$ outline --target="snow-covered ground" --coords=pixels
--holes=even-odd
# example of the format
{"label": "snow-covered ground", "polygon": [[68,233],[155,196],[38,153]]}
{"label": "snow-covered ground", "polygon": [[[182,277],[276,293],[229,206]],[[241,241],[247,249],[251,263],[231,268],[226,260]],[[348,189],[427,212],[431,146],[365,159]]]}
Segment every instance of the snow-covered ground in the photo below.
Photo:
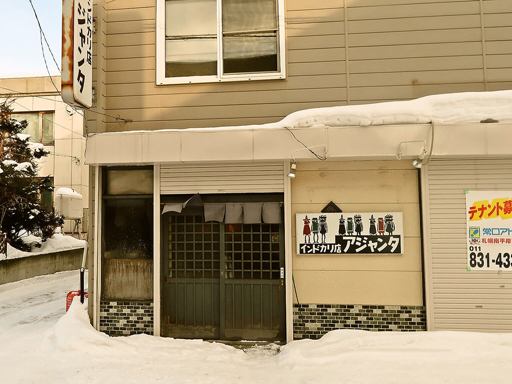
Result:
{"label": "snow-covered ground", "polygon": [[318,341],[305,340],[292,343],[282,348],[279,354],[270,353],[268,349],[259,348],[246,352],[222,344],[161,338],[144,335],[111,338],[94,330],[89,324],[85,307],[75,302],[68,314],[64,315],[64,299],[66,291],[77,288],[78,272],[74,271],[36,278],[0,286],[0,382],[8,384],[25,383],[109,383],[208,383],[212,384],[243,383],[281,384],[312,383],[338,383],[342,384],[371,383],[382,384],[386,383],[407,384],[418,383],[503,384],[512,382],[512,334],[489,334],[445,332],[419,333],[374,333],[359,331],[336,331],[328,334]]}
{"label": "snow-covered ground", "polygon": [[[7,255],[3,254],[0,254],[0,262],[3,260],[27,257],[50,253],[82,248],[86,245],[86,241],[74,238],[74,237],[57,233],[52,236],[52,237],[41,243],[41,247],[33,247],[31,252],[25,252],[15,248],[8,244],[7,247]],[[40,243],[42,238],[32,235],[27,235],[21,239],[27,244],[34,243]]]}

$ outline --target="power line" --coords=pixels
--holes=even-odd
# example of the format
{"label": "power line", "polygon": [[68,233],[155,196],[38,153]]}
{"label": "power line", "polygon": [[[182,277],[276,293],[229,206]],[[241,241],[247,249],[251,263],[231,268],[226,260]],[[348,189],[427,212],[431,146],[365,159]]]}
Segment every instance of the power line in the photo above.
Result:
{"label": "power line", "polygon": [[90,109],[87,109],[88,112],[91,112],[96,114],[101,115],[112,118],[118,121],[121,121],[125,123],[133,122],[134,121],[130,119],[126,119],[119,116],[116,116],[104,113]]}
{"label": "power line", "polygon": [[30,4],[37,22],[40,32],[40,33],[44,39],[49,50],[53,60],[59,72],[61,70],[59,65],[57,62],[49,44],[39,19],[38,15],[34,6],[32,2],[32,0],[28,0]]}
{"label": "power line", "polygon": [[[41,116],[41,118],[49,122],[62,128],[71,133],[71,148],[72,148],[74,137],[73,138],[74,131],[62,125],[57,123],[53,120],[48,119],[43,116]],[[71,158],[77,165],[81,165],[81,161],[79,157],[71,155],[67,155],[54,153],[51,155],[53,155],[57,157],[64,157]],[[13,101],[14,103],[30,112],[34,112],[31,109],[15,101]],[[73,167],[70,168],[71,174],[71,186],[72,184],[72,171]]]}
{"label": "power line", "polygon": [[327,156],[318,154],[309,147],[303,142],[299,139],[298,139],[294,133],[290,128],[285,126],[284,128],[289,131],[289,132],[296,141],[298,142],[306,149],[312,154],[319,160],[323,161],[327,160]]}
{"label": "power line", "polygon": [[[2,86],[0,88],[8,91],[13,92],[24,97],[34,97],[50,101],[66,104],[68,106],[72,108],[71,106],[62,100],[58,100],[38,95],[34,95],[26,94],[22,91],[16,90]],[[125,122],[131,122],[132,120],[125,119],[118,117],[113,116],[89,109],[86,111],[99,114],[114,118],[117,120],[121,120]],[[84,118],[83,124],[86,125],[87,121],[82,111],[73,108],[74,111]],[[20,106],[28,111],[32,112],[32,110],[22,105],[15,101],[13,102]],[[73,133],[69,128],[63,126],[55,122],[53,123]]]}
{"label": "power line", "polygon": [[[39,98],[45,100],[53,101],[65,104],[67,105],[80,115],[84,116],[83,112],[81,112],[62,100],[54,100],[47,97],[37,95],[27,94],[24,92],[1,86],[0,87],[0,88],[8,91],[16,93],[17,95],[21,95],[24,97],[34,97]],[[125,122],[125,123],[132,122],[132,120],[130,119],[126,119],[119,117],[121,116],[116,116],[96,111],[92,109],[87,109],[88,112],[113,118],[113,119]],[[60,96],[60,91],[59,94]]]}
{"label": "power line", "polygon": [[[61,91],[54,82],[49,68],[44,49],[43,38],[52,58],[57,69],[61,74],[61,69],[54,55],[43,29],[36,10],[32,1],[33,0],[28,0],[30,5],[32,9],[37,22],[39,28],[40,40],[41,51],[46,70],[51,82],[58,94],[62,97]],[[59,124],[52,120],[51,122],[55,125],[59,126],[64,129],[71,133],[71,151],[73,147],[74,135],[74,131],[64,126]],[[73,159],[76,163],[80,164],[80,160],[78,157],[65,155],[54,154],[54,156],[58,156],[69,157]],[[71,167],[71,188],[73,181],[73,175],[72,173],[73,167]],[[78,111],[72,106],[70,106],[74,111],[78,113]],[[42,118],[50,122],[50,119],[45,119],[43,115]],[[17,104],[23,107],[21,104],[14,102]]]}
{"label": "power line", "polygon": [[40,43],[42,54],[43,60],[49,77],[52,84],[59,95],[61,95],[61,93],[60,88],[59,90],[54,82],[49,69],[45,54],[44,49],[42,38],[43,36],[43,34],[40,30]]}
{"label": "power line", "polygon": [[[44,39],[51,56],[59,72],[62,70],[56,60],[52,50],[49,44],[41,24],[36,10],[32,2],[32,0],[28,0],[30,4],[37,22],[39,28],[40,36],[40,42],[42,53],[43,58],[47,72],[54,87],[59,95],[61,95],[61,90],[59,90],[53,81],[47,62],[46,57],[44,52],[44,48],[42,40]],[[132,120],[128,119],[121,118],[120,116],[116,116],[93,110],[89,108],[87,110],[92,113],[112,118],[118,121],[122,121],[125,123],[132,122]],[[70,107],[76,112],[77,112],[76,108],[70,104]]]}
{"label": "power line", "polygon": [[[44,100],[56,102],[64,104],[70,107],[71,109],[71,106],[62,100],[54,99],[54,98],[37,95],[32,94],[28,94],[18,90],[16,90],[2,86],[0,86],[0,89],[3,89],[13,93],[22,97],[33,97],[38,98]],[[79,110],[75,109],[73,110],[81,116],[83,116],[83,112]]]}
{"label": "power line", "polygon": [[[42,42],[44,34],[42,28],[40,28],[40,42],[42,55],[45,66],[49,77],[52,84],[61,98],[62,96],[61,90],[57,88],[56,84],[54,82],[49,69],[44,50],[43,42]],[[71,135],[71,153],[73,153],[74,132],[72,128],[70,131]],[[70,180],[71,188],[73,188],[73,165],[70,168]],[[80,160],[76,157],[71,155],[72,160],[76,163],[80,164]],[[55,59],[52,52],[51,53],[51,48],[48,47],[53,58],[55,63]],[[76,108],[69,106],[76,112],[77,112]],[[55,154],[56,157],[60,155]],[[65,156],[67,155],[62,155]]]}
{"label": "power line", "polygon": [[[43,36],[46,42],[46,38],[43,29],[42,29],[40,24],[39,23],[40,32],[39,30],[41,51],[46,70],[50,80],[57,93],[62,97],[62,94],[60,89],[58,88],[53,80],[52,76],[49,69],[47,61],[43,44]],[[51,48],[47,45],[51,55],[54,60],[54,63],[57,65],[55,58],[52,51],[51,52]],[[37,19],[37,14],[32,4],[31,0],[29,0],[31,4]],[[77,113],[78,113],[77,109],[75,107],[71,106],[70,107]],[[71,131],[72,136],[73,135],[73,131]],[[60,68],[58,68],[59,70],[60,72]]]}
{"label": "power line", "polygon": [[[56,66],[58,71],[61,72],[61,69],[58,64],[52,51],[45,34],[39,19],[38,15],[32,2],[32,0],[28,0],[30,4],[37,22],[39,28],[40,42],[41,51],[46,70],[48,74],[49,78],[57,93],[62,97],[61,91],[54,82],[48,66],[43,43],[43,37],[51,56]],[[70,107],[76,112],[78,111],[72,106]]]}
{"label": "power line", "polygon": [[49,154],[54,156],[61,157],[65,157],[72,158],[77,164],[77,165],[81,164],[80,158],[76,157],[78,156],[69,155],[59,154],[53,153],[51,153]]}
{"label": "power line", "polygon": [[[324,155],[320,155],[318,154],[310,148],[303,142],[299,139],[298,139],[294,133],[290,128],[285,126],[284,128],[291,134],[294,139],[298,142],[307,150],[319,160],[324,161],[328,158]],[[125,119],[106,114],[88,109],[88,111],[109,117],[114,118],[117,120],[121,120],[127,122],[131,122],[132,120]],[[47,98],[43,96],[34,95],[30,95],[30,97],[35,97],[40,98],[46,100],[54,101],[70,105],[61,100],[54,100]],[[23,92],[8,88],[0,86],[1,89],[3,89],[20,94],[23,94]],[[76,112],[83,116],[79,111]],[[17,104],[25,108],[25,107],[15,102]],[[84,122],[85,125],[85,119]]]}
{"label": "power line", "polygon": [[[68,157],[73,159],[80,164],[81,162],[79,158],[77,156],[60,154],[56,153],[50,153],[54,156],[63,157]],[[66,127],[42,116],[41,118],[54,124],[59,126],[72,133],[73,131]],[[21,104],[14,102],[15,103],[20,106],[24,108],[30,110],[28,111],[32,112],[31,110]]]}
{"label": "power line", "polygon": [[[73,130],[65,126],[47,118],[45,118],[44,116],[41,118],[55,125],[56,125],[73,134],[74,132]],[[15,104],[29,112],[36,112],[20,103],[16,102],[18,101],[13,101]]]}

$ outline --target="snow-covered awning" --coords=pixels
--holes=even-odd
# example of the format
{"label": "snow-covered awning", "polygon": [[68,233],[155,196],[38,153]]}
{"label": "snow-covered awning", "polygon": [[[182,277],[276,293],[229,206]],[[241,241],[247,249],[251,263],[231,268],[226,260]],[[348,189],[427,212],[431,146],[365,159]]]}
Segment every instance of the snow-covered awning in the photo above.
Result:
{"label": "snow-covered awning", "polygon": [[512,140],[512,91],[496,91],[449,94],[429,96],[413,100],[362,105],[344,106],[310,109],[293,113],[276,123],[261,125],[143,131],[130,131],[95,134],[88,137],[86,159],[88,164],[132,164],[170,162],[279,160],[314,158],[312,154],[301,143],[330,159],[375,159],[414,158],[429,150],[433,137],[435,141],[430,154],[434,157],[472,156],[512,156],[508,143]]}

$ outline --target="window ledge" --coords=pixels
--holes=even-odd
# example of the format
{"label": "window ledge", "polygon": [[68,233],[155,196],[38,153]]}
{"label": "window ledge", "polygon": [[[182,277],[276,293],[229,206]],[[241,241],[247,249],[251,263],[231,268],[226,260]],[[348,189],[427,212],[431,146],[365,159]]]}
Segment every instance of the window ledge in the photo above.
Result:
{"label": "window ledge", "polygon": [[286,79],[286,75],[280,72],[278,73],[252,74],[235,75],[227,76],[220,78],[216,76],[201,76],[179,77],[165,77],[156,79],[156,85],[188,84],[207,83],[221,83],[226,82],[245,81],[268,80],[281,80]]}

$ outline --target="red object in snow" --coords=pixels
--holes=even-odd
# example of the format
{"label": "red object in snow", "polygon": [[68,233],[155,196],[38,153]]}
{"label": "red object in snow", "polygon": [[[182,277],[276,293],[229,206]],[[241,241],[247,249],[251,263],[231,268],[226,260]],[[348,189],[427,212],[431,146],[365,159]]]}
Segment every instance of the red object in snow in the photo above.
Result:
{"label": "red object in snow", "polygon": [[[78,296],[79,298],[80,294],[80,290],[75,290],[77,291],[70,291],[66,296],[66,312],[68,311],[71,304],[74,298]],[[84,298],[88,298],[88,292],[84,292]]]}

